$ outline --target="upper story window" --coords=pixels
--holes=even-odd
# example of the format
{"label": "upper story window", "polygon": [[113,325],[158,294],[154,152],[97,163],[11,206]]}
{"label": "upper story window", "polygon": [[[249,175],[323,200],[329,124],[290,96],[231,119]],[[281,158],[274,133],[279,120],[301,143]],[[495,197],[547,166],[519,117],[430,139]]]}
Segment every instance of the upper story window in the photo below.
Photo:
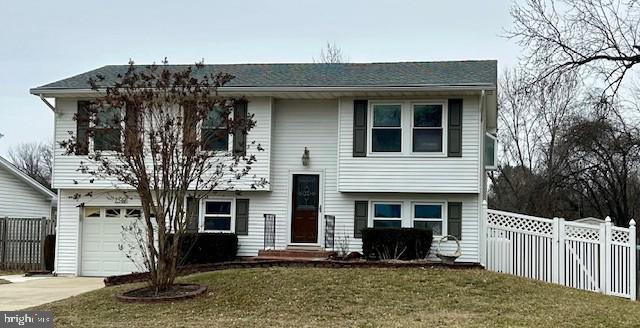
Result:
{"label": "upper story window", "polygon": [[444,131],[443,116],[443,106],[440,104],[414,104],[413,109],[412,136],[413,152],[428,152],[443,153],[443,137]]}
{"label": "upper story window", "polygon": [[232,220],[233,200],[204,200],[204,211],[201,224],[203,231],[210,232],[232,232]]}
{"label": "upper story window", "polygon": [[402,225],[402,203],[395,203],[377,202],[373,202],[373,227],[378,228],[400,228]]}
{"label": "upper story window", "polygon": [[419,155],[429,156],[446,154],[446,134],[447,110],[446,103],[441,101],[429,101],[421,102],[406,101],[397,103],[389,102],[372,102],[369,109],[369,137],[370,153],[384,155]]}
{"label": "upper story window", "polygon": [[121,133],[122,129],[121,118],[121,110],[118,108],[107,108],[96,113],[93,129],[93,148],[97,151],[119,151],[121,148]]}
{"label": "upper story window", "polygon": [[213,151],[228,151],[229,147],[229,135],[228,128],[226,125],[226,121],[223,111],[218,108],[215,108],[210,111],[208,116],[203,120],[201,130],[202,150]]}
{"label": "upper story window", "polygon": [[372,113],[371,146],[372,152],[401,152],[402,148],[402,108],[401,104],[372,104]]}
{"label": "upper story window", "polygon": [[413,225],[415,228],[426,229],[431,229],[434,236],[442,236],[443,232],[445,229],[446,220],[443,219],[443,204],[421,203],[413,204]]}
{"label": "upper story window", "polygon": [[497,145],[497,141],[495,136],[486,132],[484,142],[484,161],[485,169],[492,170],[497,169],[497,154],[496,149]]}

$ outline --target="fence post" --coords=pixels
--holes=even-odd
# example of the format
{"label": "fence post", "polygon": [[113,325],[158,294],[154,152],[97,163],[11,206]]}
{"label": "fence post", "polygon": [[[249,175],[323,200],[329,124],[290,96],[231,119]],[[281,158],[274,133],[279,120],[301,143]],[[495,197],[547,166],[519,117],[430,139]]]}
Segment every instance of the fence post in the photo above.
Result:
{"label": "fence post", "polygon": [[611,269],[612,263],[611,248],[609,244],[612,239],[612,225],[611,220],[608,215],[605,219],[605,238],[601,241],[601,245],[604,247],[605,261],[604,260],[605,270],[600,273],[605,275],[605,294],[610,294],[611,290]]}
{"label": "fence post", "polygon": [[554,251],[556,267],[555,274],[555,282],[564,285],[565,283],[565,243],[564,239],[565,235],[565,227],[563,218],[554,218],[554,241],[555,249]]}
{"label": "fence post", "polygon": [[629,275],[630,282],[629,283],[629,289],[631,300],[637,300],[637,273],[636,252],[637,254],[636,245],[636,223],[634,219],[631,219],[629,223],[629,243],[630,251],[629,256],[630,262],[629,266],[630,270]]}
{"label": "fence post", "polygon": [[599,245],[600,249],[599,256],[600,256],[599,261],[599,288],[601,293],[606,294],[607,278],[606,271],[607,273],[607,263],[606,248],[607,246],[605,241],[607,237],[607,227],[605,223],[601,223],[599,226],[600,229],[599,234]]}
{"label": "fence post", "polygon": [[488,233],[487,228],[487,212],[488,208],[487,201],[483,200],[481,205],[480,224],[480,250],[479,248],[480,254],[479,259],[482,266],[486,268],[486,263],[487,251],[486,247],[487,243],[487,237]]}

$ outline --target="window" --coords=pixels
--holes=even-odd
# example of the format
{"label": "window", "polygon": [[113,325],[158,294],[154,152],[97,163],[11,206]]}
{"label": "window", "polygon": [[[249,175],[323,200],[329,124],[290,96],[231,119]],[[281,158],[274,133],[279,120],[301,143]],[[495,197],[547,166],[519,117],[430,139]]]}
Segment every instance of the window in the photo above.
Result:
{"label": "window", "polygon": [[497,140],[496,142],[496,137],[486,132],[484,142],[484,164],[486,169],[497,169],[497,159],[496,146]]}
{"label": "window", "polygon": [[444,229],[445,220],[443,220],[443,204],[414,204],[413,223],[414,228],[427,229],[431,229],[434,236],[442,236]]}
{"label": "window", "polygon": [[129,208],[125,209],[125,217],[130,218],[138,218],[142,217],[142,210],[139,208]]}
{"label": "window", "polygon": [[412,128],[413,152],[432,152],[439,153],[443,152],[443,106],[440,104],[413,104],[413,124]]}
{"label": "window", "polygon": [[118,108],[107,108],[109,109],[104,109],[96,113],[95,123],[93,129],[93,146],[95,151],[119,151],[121,146],[121,110]]}
{"label": "window", "polygon": [[402,221],[402,204],[398,203],[373,203],[373,228],[399,228],[403,225],[401,223]]}
{"label": "window", "polygon": [[401,152],[402,150],[401,144],[402,134],[402,104],[372,104],[372,116],[371,146],[372,152]]}
{"label": "window", "polygon": [[85,207],[84,210],[84,217],[87,218],[99,218],[100,216],[100,208],[94,207]]}
{"label": "window", "polygon": [[216,107],[210,111],[208,116],[203,120],[201,129],[202,149],[208,151],[228,151],[229,143],[229,136],[226,119],[222,110]]}
{"label": "window", "polygon": [[233,204],[232,200],[206,200],[204,203],[204,212],[202,226],[204,231],[211,231],[228,232],[232,231],[232,212]]}

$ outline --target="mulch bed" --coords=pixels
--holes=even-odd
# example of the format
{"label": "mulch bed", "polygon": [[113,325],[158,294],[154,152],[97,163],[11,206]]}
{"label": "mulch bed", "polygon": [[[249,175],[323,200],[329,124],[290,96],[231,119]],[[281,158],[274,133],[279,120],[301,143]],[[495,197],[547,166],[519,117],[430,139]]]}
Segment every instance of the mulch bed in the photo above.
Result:
{"label": "mulch bed", "polygon": [[169,290],[157,293],[151,287],[145,287],[129,291],[115,297],[119,300],[131,303],[135,302],[144,303],[152,303],[172,301],[188,299],[204,294],[207,291],[208,287],[204,285],[192,284],[175,284]]}
{"label": "mulch bed", "polygon": [[[418,261],[366,261],[322,260],[294,259],[278,260],[274,259],[264,260],[257,259],[251,260],[246,259],[233,261],[199,265],[193,265],[180,268],[179,276],[189,275],[195,273],[232,269],[253,268],[284,267],[307,267],[330,268],[435,268],[468,269],[482,269],[481,265],[474,263],[457,263],[453,265],[444,264],[440,262]],[[105,286],[112,286],[143,281],[147,281],[148,273],[132,273],[124,275],[112,276],[104,278],[104,282]]]}

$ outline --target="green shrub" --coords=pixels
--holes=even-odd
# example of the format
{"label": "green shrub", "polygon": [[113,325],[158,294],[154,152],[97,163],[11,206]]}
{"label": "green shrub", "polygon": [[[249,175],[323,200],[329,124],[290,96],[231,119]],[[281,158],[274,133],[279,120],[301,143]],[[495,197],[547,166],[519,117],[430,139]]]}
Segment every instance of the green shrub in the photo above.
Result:
{"label": "green shrub", "polygon": [[423,259],[427,257],[429,253],[433,239],[432,231],[427,229],[405,228],[367,228],[362,230],[363,255],[367,259],[378,259],[382,260],[395,259],[406,260]]}
{"label": "green shrub", "polygon": [[235,233],[194,233],[190,234],[182,234],[179,265],[207,264],[219,262],[231,261],[236,258],[238,246],[238,239]]}

